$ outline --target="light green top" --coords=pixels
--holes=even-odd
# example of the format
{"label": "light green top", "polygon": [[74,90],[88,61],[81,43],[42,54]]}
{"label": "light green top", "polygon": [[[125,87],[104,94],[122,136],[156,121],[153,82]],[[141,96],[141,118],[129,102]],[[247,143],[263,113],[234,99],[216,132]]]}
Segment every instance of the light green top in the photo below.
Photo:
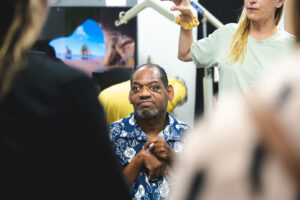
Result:
{"label": "light green top", "polygon": [[221,94],[225,92],[238,90],[243,93],[257,81],[262,74],[263,70],[270,66],[273,67],[272,63],[278,58],[288,53],[292,49],[295,38],[290,34],[280,29],[276,34],[269,38],[264,40],[257,40],[249,36],[248,39],[244,62],[241,65],[239,61],[231,65],[229,65],[225,62],[227,53],[234,33],[237,28],[237,24],[231,23],[216,30],[206,38],[204,38],[193,43],[190,50],[192,58],[197,67],[209,67],[216,66],[219,70],[219,93]]}

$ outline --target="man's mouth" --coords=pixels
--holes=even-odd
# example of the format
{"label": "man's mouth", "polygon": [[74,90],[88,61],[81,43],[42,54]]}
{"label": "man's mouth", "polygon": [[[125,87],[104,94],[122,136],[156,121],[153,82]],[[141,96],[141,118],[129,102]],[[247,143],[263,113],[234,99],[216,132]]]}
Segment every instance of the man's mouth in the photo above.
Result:
{"label": "man's mouth", "polygon": [[151,101],[143,101],[138,104],[138,105],[142,107],[148,107],[153,105],[155,103]]}

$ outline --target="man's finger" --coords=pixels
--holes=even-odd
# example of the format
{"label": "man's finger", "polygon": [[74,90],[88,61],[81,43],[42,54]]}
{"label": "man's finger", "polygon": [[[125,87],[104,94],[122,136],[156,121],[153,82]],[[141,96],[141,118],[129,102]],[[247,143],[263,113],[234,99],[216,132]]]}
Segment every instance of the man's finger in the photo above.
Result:
{"label": "man's finger", "polygon": [[154,143],[152,143],[149,145],[149,146],[151,150],[154,146]]}
{"label": "man's finger", "polygon": [[153,141],[149,140],[146,142],[145,143],[143,147],[145,150],[152,142]]}

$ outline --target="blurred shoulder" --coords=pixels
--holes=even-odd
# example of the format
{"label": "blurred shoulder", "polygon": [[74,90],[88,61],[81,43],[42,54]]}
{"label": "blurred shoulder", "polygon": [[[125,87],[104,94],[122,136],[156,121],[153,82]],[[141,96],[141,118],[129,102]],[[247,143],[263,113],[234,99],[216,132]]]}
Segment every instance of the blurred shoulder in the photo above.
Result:
{"label": "blurred shoulder", "polygon": [[75,79],[83,79],[89,82],[90,78],[90,77],[82,72],[69,66],[58,60],[50,58],[47,56],[34,54],[30,54],[29,53],[27,62],[27,67],[26,69],[28,74],[26,75],[39,76],[40,81],[41,80],[47,80],[51,82],[53,81],[58,82],[66,82]]}

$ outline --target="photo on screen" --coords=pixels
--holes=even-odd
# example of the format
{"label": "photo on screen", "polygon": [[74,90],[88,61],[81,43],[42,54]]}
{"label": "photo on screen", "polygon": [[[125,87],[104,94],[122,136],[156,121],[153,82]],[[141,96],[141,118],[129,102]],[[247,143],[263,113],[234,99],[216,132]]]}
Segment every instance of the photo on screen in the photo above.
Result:
{"label": "photo on screen", "polygon": [[107,70],[118,67],[130,68],[134,68],[137,58],[136,51],[137,43],[137,26],[136,19],[130,20],[127,24],[116,27],[114,24],[118,18],[121,11],[127,11],[130,7],[51,7],[47,20],[37,42],[33,48],[34,51],[48,54],[60,60],[70,66],[78,69],[86,73],[91,76],[92,72],[100,69]]}

